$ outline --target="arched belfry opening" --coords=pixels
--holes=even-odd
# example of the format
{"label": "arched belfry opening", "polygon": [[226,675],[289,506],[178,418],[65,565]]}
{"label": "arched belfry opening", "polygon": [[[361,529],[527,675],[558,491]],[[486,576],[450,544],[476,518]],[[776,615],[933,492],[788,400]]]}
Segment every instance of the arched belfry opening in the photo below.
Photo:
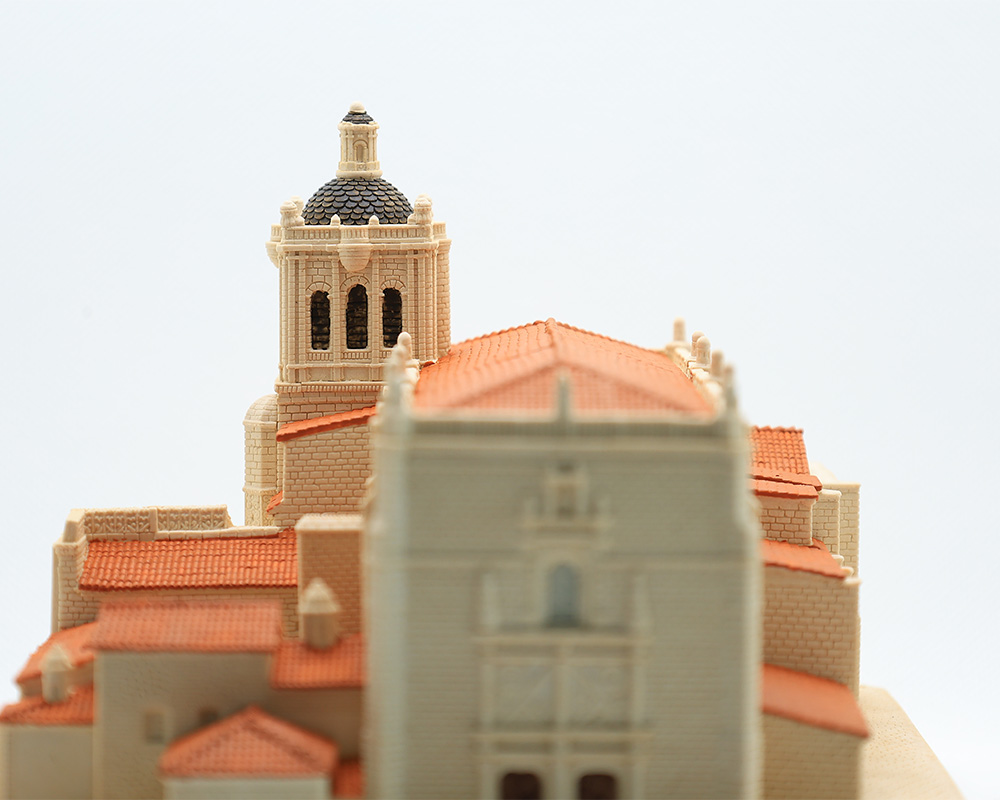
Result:
{"label": "arched belfry opening", "polygon": [[346,324],[346,340],[348,349],[366,349],[368,345],[368,302],[367,291],[362,284],[357,284],[349,290],[345,312]]}
{"label": "arched belfry opening", "polygon": [[311,329],[311,349],[324,351],[329,349],[330,337],[330,302],[328,293],[324,291],[317,291],[312,294],[310,305]]}
{"label": "arched belfry opening", "polygon": [[390,348],[396,344],[399,335],[402,331],[402,297],[398,289],[388,288],[383,291],[382,315],[383,337],[383,343],[385,347]]}

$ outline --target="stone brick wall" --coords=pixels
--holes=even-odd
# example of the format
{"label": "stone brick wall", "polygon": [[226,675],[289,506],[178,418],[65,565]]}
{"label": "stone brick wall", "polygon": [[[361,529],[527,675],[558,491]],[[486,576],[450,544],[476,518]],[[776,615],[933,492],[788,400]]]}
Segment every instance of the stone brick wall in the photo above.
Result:
{"label": "stone brick wall", "polygon": [[861,752],[865,739],[849,734],[832,731],[807,725],[780,717],[764,714],[763,719],[764,745],[764,771],[762,796],[772,800],[856,800],[861,794]]}
{"label": "stone brick wall", "polygon": [[760,507],[760,523],[766,537],[771,539],[782,540],[805,545],[811,544],[812,532],[812,508],[814,501],[798,499],[758,496]]}
{"label": "stone brick wall", "polygon": [[84,537],[71,542],[57,541],[53,547],[53,589],[52,628],[53,632],[88,622],[96,618],[98,604],[96,600],[86,596],[79,591],[79,578],[86,560],[88,549],[88,540]]}
{"label": "stone brick wall", "polygon": [[343,636],[361,631],[361,590],[360,563],[362,519],[360,515],[345,515],[336,515],[337,521],[333,525],[333,515],[329,515],[331,524],[326,530],[318,527],[322,518],[310,517],[311,524],[297,526],[298,580],[300,593],[306,589],[312,579],[320,577],[333,592],[341,609],[340,628]]}
{"label": "stone brick wall", "polygon": [[245,521],[247,525],[262,525],[271,524],[271,519],[265,508],[280,489],[280,473],[278,469],[278,445],[275,439],[277,427],[277,395],[269,395],[256,401],[248,411],[244,420],[245,442]]}
{"label": "stone brick wall", "polygon": [[859,496],[860,486],[856,483],[832,483],[824,485],[827,489],[841,491],[840,544],[840,552],[844,557],[846,566],[853,567],[856,576],[859,572]]}
{"label": "stone brick wall", "polygon": [[366,424],[293,439],[284,444],[285,474],[283,484],[283,502],[272,512],[276,523],[283,527],[295,524],[301,516],[311,513],[354,512],[360,509],[365,496],[366,481],[371,473],[371,462],[369,429]]}
{"label": "stone brick wall", "polygon": [[812,536],[825,544],[831,552],[836,554],[840,553],[840,515],[841,492],[824,488],[812,509]]}
{"label": "stone brick wall", "polygon": [[764,571],[763,662],[806,672],[845,684],[856,694],[858,689],[859,651],[858,579],[840,579],[769,565]]}
{"label": "stone brick wall", "polygon": [[374,405],[378,399],[379,387],[353,389],[342,386],[338,387],[283,387],[278,398],[278,427],[285,424],[367,407]]}

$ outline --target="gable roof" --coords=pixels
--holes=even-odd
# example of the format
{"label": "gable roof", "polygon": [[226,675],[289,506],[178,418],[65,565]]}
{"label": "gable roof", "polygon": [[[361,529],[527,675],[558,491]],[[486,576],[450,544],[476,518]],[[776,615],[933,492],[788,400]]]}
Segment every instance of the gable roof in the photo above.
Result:
{"label": "gable roof", "polygon": [[770,664],[764,664],[762,668],[762,712],[817,727],[861,737],[868,737],[868,729],[855,697],[847,686],[828,679]]}
{"label": "gable roof", "polygon": [[250,706],[238,713],[177,740],[166,749],[159,762],[161,775],[178,777],[211,776],[316,776],[331,777],[337,764],[337,747],[332,741]]}
{"label": "gable roof", "polygon": [[829,577],[843,579],[849,574],[837,561],[824,543],[818,539],[813,539],[811,545],[803,545],[778,540],[760,539],[760,550],[765,566],[786,568],[790,570],[808,572]]}
{"label": "gable roof", "polygon": [[51,647],[57,644],[62,647],[74,669],[94,660],[94,652],[91,646],[92,636],[96,628],[96,622],[91,622],[75,627],[55,632],[41,645],[36,649],[18,675],[16,680],[19,685],[41,677],[42,666],[45,656]]}
{"label": "gable roof", "polygon": [[482,336],[452,346],[445,356],[422,370],[414,395],[414,407],[426,409],[502,410],[544,412],[555,408],[557,376],[567,374],[571,382],[574,410],[579,413],[624,412],[669,412],[707,417],[713,409],[681,368],[666,354],[619,341],[548,319]]}
{"label": "gable roof", "polygon": [[278,601],[187,600],[176,598],[147,598],[139,600],[108,602],[101,606],[92,645],[96,650],[166,652],[272,652],[281,643],[281,609]]}
{"label": "gable roof", "polygon": [[288,528],[275,535],[268,536],[137,541],[91,541],[79,584],[81,590],[100,591],[211,588],[241,588],[294,587],[297,583],[296,539],[293,528]]}
{"label": "gable roof", "polygon": [[272,664],[270,676],[271,686],[277,689],[309,689],[360,688],[365,685],[365,644],[361,634],[355,634],[344,638],[330,648],[323,650],[312,649],[302,640],[285,641],[276,652]]}
{"label": "gable roof", "polygon": [[72,689],[66,700],[56,703],[49,703],[41,696],[32,696],[15,703],[7,705],[0,713],[0,723],[47,726],[54,725],[92,725],[94,718],[94,689],[92,685]]}

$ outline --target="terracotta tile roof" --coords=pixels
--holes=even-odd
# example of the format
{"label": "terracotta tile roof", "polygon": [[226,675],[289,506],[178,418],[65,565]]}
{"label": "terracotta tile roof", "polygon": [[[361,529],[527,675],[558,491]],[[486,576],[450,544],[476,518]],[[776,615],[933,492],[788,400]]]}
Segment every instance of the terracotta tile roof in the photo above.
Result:
{"label": "terracotta tile roof", "polygon": [[372,406],[364,408],[346,411],[335,414],[285,424],[278,429],[276,436],[277,442],[284,442],[302,437],[367,423],[375,413],[377,407]]}
{"label": "terracotta tile roof", "polygon": [[755,473],[760,472],[780,472],[806,476],[810,472],[802,430],[794,428],[774,427],[752,427],[750,433],[752,448],[751,471]]}
{"label": "terracotta tile roof", "polygon": [[281,643],[281,610],[279,601],[242,601],[186,600],[175,598],[148,598],[139,600],[107,602],[100,609],[92,645],[97,650],[171,652],[272,652]]}
{"label": "terracotta tile roof", "polygon": [[332,776],[337,764],[337,748],[334,742],[279,719],[251,706],[238,713],[177,740],[166,749],[159,762],[160,773],[165,776],[185,777],[236,776]]}
{"label": "terracotta tile roof", "polygon": [[364,640],[361,634],[354,634],[343,639],[327,650],[314,650],[300,640],[284,642],[274,655],[269,682],[275,689],[304,689],[359,688],[364,686],[366,681]]}
{"label": "terracotta tile roof", "polygon": [[675,412],[705,416],[711,413],[711,407],[683,371],[665,354],[617,341],[549,319],[483,336],[453,345],[445,356],[423,369],[414,394],[416,408],[529,411],[542,413],[554,408],[557,376],[564,374],[570,377],[574,409],[578,412]]}
{"label": "terracotta tile roof", "polygon": [[819,497],[818,490],[814,486],[791,482],[769,480],[751,479],[751,486],[755,494],[759,495],[784,498],[794,498],[815,499]]}
{"label": "terracotta tile roof", "polygon": [[22,684],[31,680],[40,678],[42,662],[51,645],[59,644],[68,656],[73,667],[78,667],[94,660],[94,652],[91,648],[91,640],[97,624],[93,622],[86,624],[56,632],[49,637],[29,658],[16,679],[17,683]]}
{"label": "terracotta tile roof", "polygon": [[764,713],[781,717],[817,727],[861,737],[868,737],[868,729],[855,697],[847,686],[828,679],[770,664],[764,664],[762,670],[762,709]]}
{"label": "terracotta tile roof", "polygon": [[283,489],[273,496],[266,507],[266,512],[270,513],[276,508],[283,502]]}
{"label": "terracotta tile roof", "polygon": [[29,697],[5,707],[0,712],[0,723],[47,726],[52,725],[92,725],[94,717],[94,688],[90,685],[72,690],[65,701],[58,703],[48,703],[40,696]]}
{"label": "terracotta tile roof", "polygon": [[139,541],[91,541],[79,584],[82,590],[100,591],[208,588],[245,588],[292,587],[297,585],[296,541],[293,527],[273,536]]}
{"label": "terracotta tile roof", "polygon": [[811,546],[767,539],[761,539],[760,550],[765,566],[779,567],[843,579],[848,574],[837,562],[824,543],[814,538]]}
{"label": "terracotta tile roof", "polygon": [[336,771],[334,785],[334,794],[339,799],[348,799],[361,798],[365,797],[364,784],[364,773],[362,763],[357,760],[348,760],[340,763]]}

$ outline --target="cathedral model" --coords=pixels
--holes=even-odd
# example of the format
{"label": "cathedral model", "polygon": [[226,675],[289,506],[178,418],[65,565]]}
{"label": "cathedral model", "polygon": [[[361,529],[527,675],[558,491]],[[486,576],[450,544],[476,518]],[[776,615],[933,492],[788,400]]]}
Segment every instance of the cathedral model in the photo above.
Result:
{"label": "cathedral model", "polygon": [[341,121],[337,175],[307,201],[284,202],[265,248],[279,275],[280,365],[274,392],[255,401],[245,416],[245,525],[233,526],[225,506],[73,510],[54,548],[51,634],[16,677],[23,697],[0,713],[0,795],[17,798],[837,798],[917,796],[929,786],[956,797],[954,787],[887,693],[859,686],[858,488],[809,461],[800,429],[746,426],[738,410],[729,370],[701,332],[688,338],[680,321],[663,350],[637,347],[549,319],[451,344],[448,236],[423,194],[413,204],[381,175],[376,124],[359,103]]}

